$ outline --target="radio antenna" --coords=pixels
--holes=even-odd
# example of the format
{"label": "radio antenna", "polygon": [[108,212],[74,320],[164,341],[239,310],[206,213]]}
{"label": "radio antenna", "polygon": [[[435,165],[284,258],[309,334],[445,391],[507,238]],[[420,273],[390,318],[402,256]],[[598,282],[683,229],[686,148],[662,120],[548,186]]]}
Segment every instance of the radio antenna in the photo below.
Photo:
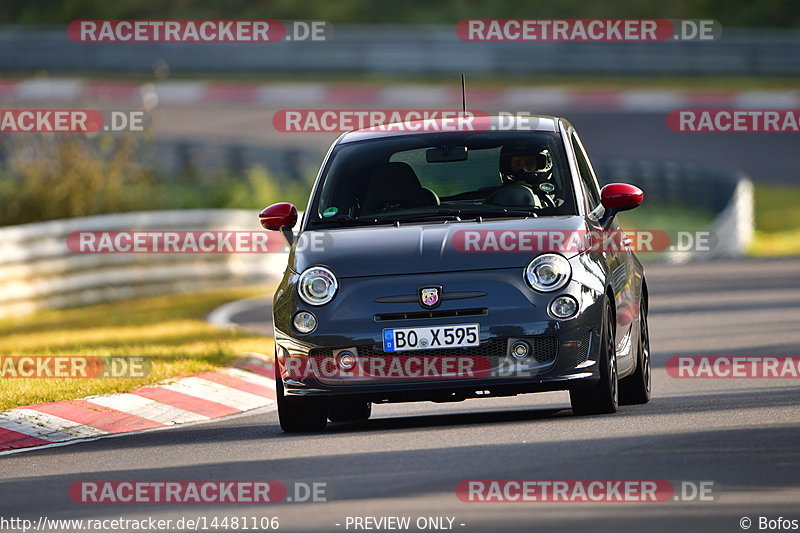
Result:
{"label": "radio antenna", "polygon": [[462,108],[465,115],[466,113],[466,100],[465,79],[465,75],[463,72],[461,75],[462,103]]}

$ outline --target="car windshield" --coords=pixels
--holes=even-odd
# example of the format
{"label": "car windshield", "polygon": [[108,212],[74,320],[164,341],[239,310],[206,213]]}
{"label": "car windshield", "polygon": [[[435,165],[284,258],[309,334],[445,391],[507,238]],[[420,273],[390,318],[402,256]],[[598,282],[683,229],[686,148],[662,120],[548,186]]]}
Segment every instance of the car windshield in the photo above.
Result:
{"label": "car windshield", "polygon": [[310,207],[309,225],[331,227],[365,224],[468,219],[575,215],[576,207],[563,145],[559,134],[548,132],[450,132],[396,136],[343,143],[335,148],[325,168]]}

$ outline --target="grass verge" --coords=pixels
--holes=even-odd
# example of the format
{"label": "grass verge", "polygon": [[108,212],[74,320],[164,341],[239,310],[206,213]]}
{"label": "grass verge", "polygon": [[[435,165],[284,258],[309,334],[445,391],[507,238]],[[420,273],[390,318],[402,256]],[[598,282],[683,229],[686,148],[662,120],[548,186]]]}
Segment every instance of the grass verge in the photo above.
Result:
{"label": "grass verge", "polygon": [[696,208],[690,208],[675,206],[643,206],[638,209],[618,214],[620,224],[624,229],[633,230],[661,230],[669,232],[682,231],[699,231],[708,226],[715,216],[713,211]]}
{"label": "grass verge", "polygon": [[756,184],[754,195],[755,204],[754,213],[756,231],[754,239],[749,250],[749,255],[761,257],[800,255],[800,187],[796,186],[772,185]]}
{"label": "grass verge", "polygon": [[[618,215],[620,226],[625,230],[632,231],[636,230],[643,231],[664,231],[669,234],[670,240],[674,243],[678,232],[692,232],[705,230],[714,218],[714,214],[711,210],[673,206],[642,206],[641,208]],[[636,255],[643,264],[650,264],[664,262],[667,252],[659,252],[637,251]]]}
{"label": "grass verge", "polygon": [[[771,257],[800,255],[800,186],[754,184],[754,213],[755,231],[754,238],[748,251],[748,255],[756,257]],[[644,229],[664,230],[668,232],[681,231],[701,231],[712,221],[714,214],[708,211],[679,207],[657,206],[642,208],[620,214],[620,224],[627,230]],[[645,261],[660,254],[642,254],[638,256]]]}
{"label": "grass verge", "polygon": [[181,295],[173,295],[44,312],[22,317],[0,321],[0,356],[48,356],[59,355],[102,356],[143,356],[151,358],[152,370],[147,378],[44,379],[0,378],[0,410],[43,402],[67,400],[93,395],[125,392],[143,385],[174,377],[216,369],[228,364],[245,351],[268,353],[273,345],[271,339],[241,331],[221,330],[206,323],[204,317],[212,309],[232,300],[270,294],[265,287],[247,287]]}

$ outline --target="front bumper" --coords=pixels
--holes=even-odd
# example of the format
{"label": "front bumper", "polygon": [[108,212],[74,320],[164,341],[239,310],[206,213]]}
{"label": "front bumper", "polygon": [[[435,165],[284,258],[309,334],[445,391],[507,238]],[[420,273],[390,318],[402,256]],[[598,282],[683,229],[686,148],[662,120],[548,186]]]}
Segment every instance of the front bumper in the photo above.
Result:
{"label": "front bumper", "polygon": [[[298,397],[332,397],[380,402],[430,401],[455,401],[472,397],[504,396],[530,392],[561,390],[592,386],[599,378],[597,337],[602,317],[602,298],[594,290],[574,279],[563,289],[553,294],[540,294],[530,290],[521,277],[519,269],[501,269],[489,271],[362,278],[341,279],[340,294],[329,304],[316,308],[308,306],[297,298],[292,279],[286,279],[275,299],[274,313],[277,365],[286,395]],[[393,352],[383,352],[382,333],[384,328],[407,328],[478,323],[480,347]],[[548,314],[547,307],[552,299],[563,294],[575,295],[581,305],[577,315],[567,320],[556,320]],[[427,285],[442,285],[444,299],[435,312],[425,312],[416,301],[403,301]],[[291,317],[300,310],[312,311],[317,317],[319,327],[311,333],[303,336],[292,329]],[[348,372],[337,365],[343,350],[355,355],[358,362],[355,370]],[[520,361],[512,355],[512,345],[522,340],[531,347],[530,355]]]}

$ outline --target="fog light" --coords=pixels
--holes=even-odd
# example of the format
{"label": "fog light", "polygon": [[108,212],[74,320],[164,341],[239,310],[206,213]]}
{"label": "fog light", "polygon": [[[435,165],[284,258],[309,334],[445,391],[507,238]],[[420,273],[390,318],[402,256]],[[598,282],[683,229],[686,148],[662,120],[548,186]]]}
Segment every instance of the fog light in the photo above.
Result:
{"label": "fog light", "polygon": [[346,371],[352,370],[356,364],[356,356],[351,352],[347,350],[339,352],[337,358],[340,369]]}
{"label": "fog light", "polygon": [[523,359],[529,355],[530,351],[530,347],[527,342],[521,341],[516,341],[512,346],[511,352],[513,356],[517,359]]}
{"label": "fog light", "polygon": [[576,299],[569,295],[562,295],[553,300],[550,305],[550,311],[553,316],[560,319],[570,318],[576,314],[578,310],[578,303]]}
{"label": "fog light", "polygon": [[306,334],[311,332],[316,328],[317,324],[316,317],[312,313],[305,311],[300,311],[293,317],[293,325],[298,332]]}

